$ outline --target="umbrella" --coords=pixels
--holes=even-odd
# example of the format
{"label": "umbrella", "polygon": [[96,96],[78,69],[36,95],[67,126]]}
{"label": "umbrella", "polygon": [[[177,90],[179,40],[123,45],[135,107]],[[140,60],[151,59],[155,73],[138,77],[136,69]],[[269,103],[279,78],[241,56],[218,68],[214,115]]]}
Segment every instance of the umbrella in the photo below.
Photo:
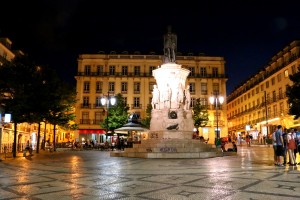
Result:
{"label": "umbrella", "polygon": [[[123,133],[125,131],[141,131],[146,132],[151,131],[149,129],[141,127],[123,127],[113,130],[117,133]],[[121,131],[123,132],[120,132]]]}

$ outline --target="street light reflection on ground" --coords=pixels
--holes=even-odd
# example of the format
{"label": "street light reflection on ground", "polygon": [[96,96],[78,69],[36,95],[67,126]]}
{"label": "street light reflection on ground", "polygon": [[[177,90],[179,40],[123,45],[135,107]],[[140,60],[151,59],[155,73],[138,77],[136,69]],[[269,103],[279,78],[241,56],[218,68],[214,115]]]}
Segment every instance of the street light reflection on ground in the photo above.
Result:
{"label": "street light reflection on ground", "polygon": [[215,107],[216,113],[216,134],[215,143],[217,146],[217,141],[219,141],[220,137],[220,133],[218,123],[218,119],[219,121],[218,116],[219,118],[218,110],[221,104],[223,104],[224,100],[224,97],[223,96],[215,95],[210,97],[209,96],[209,100],[211,104]]}

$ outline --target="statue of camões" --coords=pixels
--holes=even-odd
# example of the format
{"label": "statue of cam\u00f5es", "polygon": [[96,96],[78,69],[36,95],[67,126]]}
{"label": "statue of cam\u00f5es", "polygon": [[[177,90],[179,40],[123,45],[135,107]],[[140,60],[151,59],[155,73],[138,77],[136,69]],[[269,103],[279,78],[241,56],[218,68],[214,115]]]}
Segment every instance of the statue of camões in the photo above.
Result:
{"label": "statue of cam\u00f5es", "polygon": [[169,25],[167,34],[164,35],[164,63],[168,63],[170,62],[175,63],[176,61],[177,43],[177,35],[171,32],[171,28]]}

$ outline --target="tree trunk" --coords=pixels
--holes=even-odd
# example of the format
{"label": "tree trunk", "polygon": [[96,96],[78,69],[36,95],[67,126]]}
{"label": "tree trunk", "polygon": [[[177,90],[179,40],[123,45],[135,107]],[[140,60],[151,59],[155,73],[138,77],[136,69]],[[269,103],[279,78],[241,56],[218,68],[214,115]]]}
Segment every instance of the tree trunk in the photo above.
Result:
{"label": "tree trunk", "polygon": [[53,151],[56,151],[56,124],[54,124],[54,129],[53,132],[54,130],[53,138],[54,136],[53,141]]}
{"label": "tree trunk", "polygon": [[36,153],[39,153],[40,137],[41,124],[39,121],[38,128],[38,135],[37,142]]}
{"label": "tree trunk", "polygon": [[13,157],[16,158],[17,154],[17,124],[18,123],[14,122],[14,135],[13,150]]}

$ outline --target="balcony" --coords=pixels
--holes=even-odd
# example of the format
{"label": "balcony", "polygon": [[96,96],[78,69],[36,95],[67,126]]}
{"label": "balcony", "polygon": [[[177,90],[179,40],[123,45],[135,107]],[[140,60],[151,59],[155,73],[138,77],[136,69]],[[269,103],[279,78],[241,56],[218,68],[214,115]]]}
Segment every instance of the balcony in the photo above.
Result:
{"label": "balcony", "polygon": [[141,109],[142,108],[142,104],[131,104],[131,109]]}
{"label": "balcony", "polygon": [[82,108],[85,108],[90,109],[91,108],[91,104],[89,103],[82,103],[84,104],[80,104],[81,109]]}

